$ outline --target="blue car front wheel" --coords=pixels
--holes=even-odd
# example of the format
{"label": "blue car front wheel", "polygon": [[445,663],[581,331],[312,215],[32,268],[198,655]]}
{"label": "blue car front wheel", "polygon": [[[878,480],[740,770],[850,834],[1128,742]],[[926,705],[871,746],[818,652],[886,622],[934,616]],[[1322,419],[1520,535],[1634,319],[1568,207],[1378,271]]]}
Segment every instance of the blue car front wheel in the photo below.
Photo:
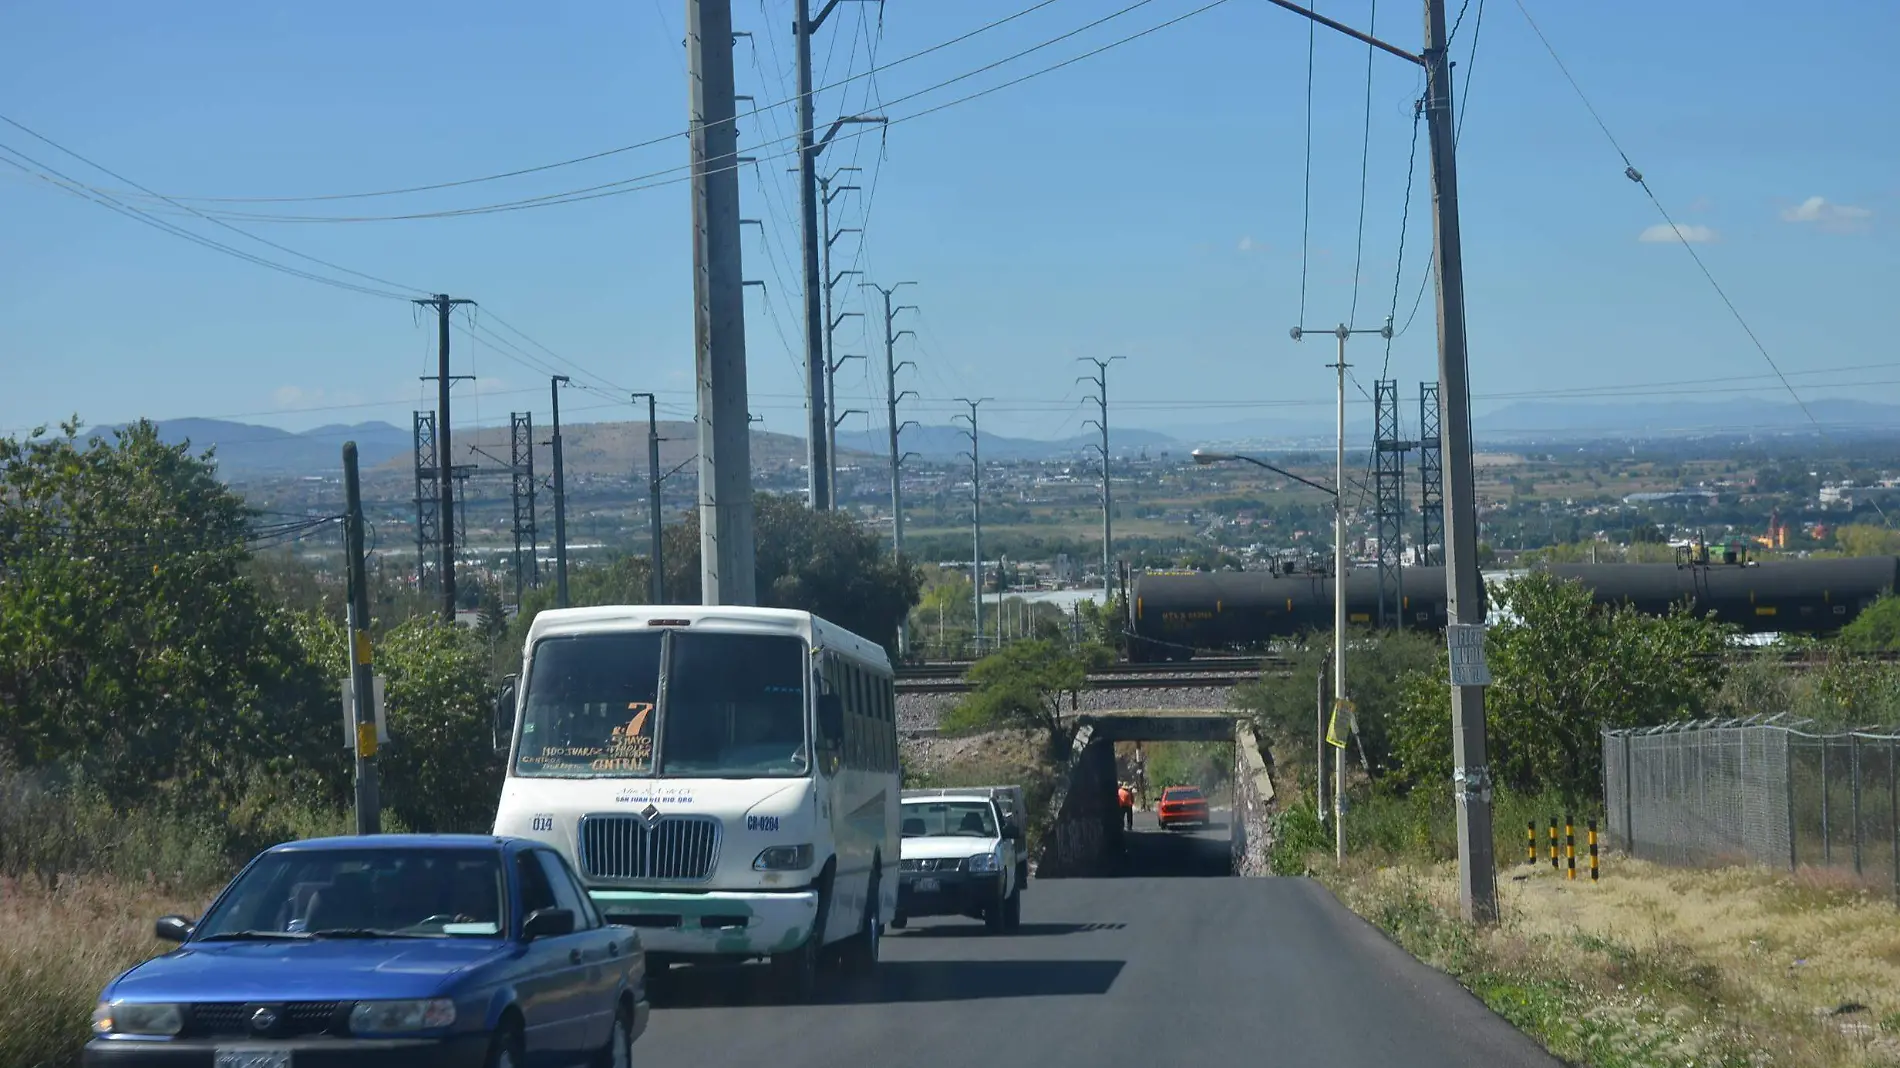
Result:
{"label": "blue car front wheel", "polygon": [[512,1021],[507,1021],[499,1028],[491,1039],[485,1063],[485,1068],[523,1068],[524,1060],[521,1034],[518,1028]]}

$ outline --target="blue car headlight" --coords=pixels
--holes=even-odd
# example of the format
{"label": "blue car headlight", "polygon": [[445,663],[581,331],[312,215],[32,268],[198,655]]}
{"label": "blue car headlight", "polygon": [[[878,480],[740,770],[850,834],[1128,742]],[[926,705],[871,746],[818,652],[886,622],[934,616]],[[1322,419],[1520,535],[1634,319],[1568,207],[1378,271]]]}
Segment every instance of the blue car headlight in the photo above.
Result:
{"label": "blue car headlight", "polygon": [[754,871],[801,871],[811,867],[813,859],[813,848],[811,844],[769,846],[760,852],[753,864]]}
{"label": "blue car headlight", "polygon": [[183,1019],[181,1009],[177,1004],[163,1003],[139,1003],[119,1001],[101,1001],[94,1009],[91,1025],[95,1034],[106,1035],[174,1036],[182,1030]]}
{"label": "blue car headlight", "polygon": [[967,862],[967,870],[977,873],[993,873],[1001,870],[1000,857],[994,852],[971,856]]}
{"label": "blue car headlight", "polygon": [[455,1004],[449,999],[361,1001],[352,1008],[349,1019],[350,1032],[359,1035],[387,1035],[451,1027],[456,1018]]}

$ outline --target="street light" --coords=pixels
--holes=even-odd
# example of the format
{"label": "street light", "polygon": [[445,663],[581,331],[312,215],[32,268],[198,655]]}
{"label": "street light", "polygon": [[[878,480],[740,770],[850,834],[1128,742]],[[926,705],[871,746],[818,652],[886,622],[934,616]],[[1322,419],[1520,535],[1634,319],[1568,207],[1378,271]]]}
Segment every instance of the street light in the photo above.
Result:
{"label": "street light", "polygon": [[[1338,490],[1307,479],[1250,456],[1194,449],[1191,454],[1195,464],[1202,465],[1225,462],[1245,462],[1281,475],[1326,493],[1333,497],[1335,515],[1334,634],[1334,672],[1336,705],[1344,696],[1344,657],[1346,549],[1343,528],[1343,505]],[[1336,759],[1333,785],[1335,822],[1336,856],[1343,860],[1343,760]],[[1326,727],[1322,708],[1317,725],[1316,806],[1323,814],[1323,807],[1319,803],[1317,787],[1325,780]]]}

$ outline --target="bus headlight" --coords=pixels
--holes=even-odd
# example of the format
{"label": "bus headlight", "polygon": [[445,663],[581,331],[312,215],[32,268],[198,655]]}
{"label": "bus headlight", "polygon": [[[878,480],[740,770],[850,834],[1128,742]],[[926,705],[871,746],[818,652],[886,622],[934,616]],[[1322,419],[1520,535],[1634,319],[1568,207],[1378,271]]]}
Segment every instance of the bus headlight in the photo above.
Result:
{"label": "bus headlight", "polygon": [[778,845],[770,846],[761,851],[753,863],[752,868],[758,871],[801,871],[811,867],[813,859],[813,847],[810,843],[796,845]]}

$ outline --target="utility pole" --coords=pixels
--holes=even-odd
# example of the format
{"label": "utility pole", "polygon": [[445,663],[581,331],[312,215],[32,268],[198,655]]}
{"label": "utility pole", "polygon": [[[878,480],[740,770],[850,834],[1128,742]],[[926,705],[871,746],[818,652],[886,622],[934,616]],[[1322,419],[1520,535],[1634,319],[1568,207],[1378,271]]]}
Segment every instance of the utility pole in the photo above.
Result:
{"label": "utility pole", "polygon": [[[1471,449],[1467,347],[1455,157],[1456,129],[1444,0],[1425,0],[1423,48],[1417,55],[1318,14],[1290,0],[1268,1],[1423,69],[1427,77],[1425,102],[1433,189],[1434,253],[1439,329],[1439,387],[1443,410],[1442,441],[1443,468],[1449,499],[1444,518],[1448,622],[1453,625],[1482,628],[1485,619],[1476,555],[1477,519]],[[1454,793],[1457,802],[1461,906],[1465,919],[1485,925],[1498,919],[1492,834],[1491,781],[1487,758],[1483,672],[1452,686]]]}
{"label": "utility pole", "polygon": [[438,383],[438,417],[436,430],[437,488],[440,500],[440,541],[441,547],[440,584],[445,622],[454,624],[456,616],[455,536],[454,463],[450,442],[450,399],[452,383],[456,377],[469,378],[473,376],[450,376],[450,338],[451,316],[455,306],[475,304],[474,300],[453,298],[446,294],[438,294],[430,298],[416,298],[413,303],[434,308],[438,316],[439,369],[435,379]]}
{"label": "utility pole", "polygon": [[658,467],[660,438],[657,431],[655,394],[649,393],[633,393],[632,398],[637,400],[643,397],[648,401],[649,424],[648,437],[648,478],[650,557],[650,598],[654,605],[664,604],[664,580],[662,550],[662,509],[660,493],[662,476]]}
{"label": "utility pole", "polygon": [[971,459],[972,489],[974,630],[976,653],[980,656],[983,643],[983,615],[982,611],[983,585],[980,508],[981,468],[978,429],[978,406],[992,399],[987,397],[972,401],[966,398],[958,398],[959,402],[967,405],[970,410],[968,416],[958,415],[955,419],[967,419],[969,423],[967,434],[972,444],[968,455]]}
{"label": "utility pole", "polygon": [[[1476,549],[1476,517],[1460,228],[1458,215],[1451,65],[1447,54],[1445,0],[1427,0],[1423,55],[1427,71],[1426,102],[1432,170],[1440,361],[1440,394],[1443,406],[1442,459],[1449,500],[1444,512],[1445,554],[1449,621],[1482,628],[1485,612]],[[1462,684],[1452,686],[1454,789],[1458,804],[1460,894],[1466,919],[1491,924],[1498,919],[1484,686]]]}
{"label": "utility pole", "polygon": [[[1334,676],[1334,716],[1341,733],[1334,752],[1333,801],[1336,860],[1345,860],[1344,815],[1345,811],[1344,778],[1346,749],[1343,736],[1352,730],[1352,718],[1346,710],[1345,649],[1347,557],[1344,500],[1345,479],[1344,474],[1345,390],[1347,364],[1345,354],[1347,340],[1351,335],[1376,333],[1389,338],[1391,333],[1390,319],[1381,330],[1355,330],[1342,323],[1331,331],[1337,338],[1337,360],[1333,366],[1337,375],[1337,429],[1334,507],[1335,560],[1334,569],[1334,644],[1332,661]],[[1294,327],[1290,333],[1297,343],[1308,330],[1302,327]]]}
{"label": "utility pole", "polygon": [[754,527],[745,354],[743,279],[741,260],[734,89],[731,0],[688,0],[688,42],[690,70],[689,136],[692,166],[697,407],[698,509],[700,522],[702,603],[709,605],[752,605],[756,600]]}
{"label": "utility pole", "polygon": [[1077,381],[1086,381],[1096,386],[1098,392],[1093,398],[1099,405],[1099,419],[1085,420],[1084,425],[1092,423],[1099,429],[1101,436],[1100,450],[1102,462],[1103,554],[1102,558],[1103,574],[1104,608],[1112,601],[1113,572],[1112,561],[1112,505],[1110,471],[1110,450],[1106,374],[1108,365],[1125,357],[1115,356],[1106,360],[1090,357],[1080,357],[1081,361],[1093,363],[1098,369],[1097,377],[1083,376]]}
{"label": "utility pole", "polygon": [[840,168],[830,176],[819,178],[822,233],[825,237],[822,253],[823,260],[822,269],[825,280],[824,296],[826,388],[827,411],[833,414],[828,418],[827,437],[827,471],[827,506],[835,510],[837,503],[836,480],[836,428],[841,424],[844,413],[837,413],[835,374],[846,360],[864,358],[858,355],[836,356],[835,331],[844,318],[863,314],[858,312],[833,313],[833,291],[837,283],[846,276],[863,274],[855,269],[833,273],[831,266],[831,248],[844,233],[861,232],[861,228],[842,228],[833,232],[830,222],[830,205],[834,198],[848,191],[860,190],[859,186],[849,185],[832,188],[831,184],[842,172],[862,170],[854,165]]}
{"label": "utility pole", "polygon": [[552,423],[551,453],[552,457],[555,523],[556,581],[557,608],[569,607],[563,444],[559,412],[559,387],[571,379],[565,375],[551,375]]}
{"label": "utility pole", "polygon": [[[892,307],[893,293],[902,286],[917,284],[910,281],[899,281],[888,288],[866,282],[862,285],[878,290],[883,300],[883,329],[890,484],[894,559],[901,560],[903,552],[903,520],[901,482],[901,466],[906,454],[899,451],[899,438],[903,428],[916,424],[911,421],[900,423],[897,417],[897,406],[905,396],[916,397],[915,391],[897,389],[896,373],[904,367],[915,367],[911,361],[894,362],[894,345],[896,340],[905,335],[915,335],[911,330],[893,331],[895,315],[904,310],[916,310],[915,306],[903,305]],[[900,622],[898,637],[900,657],[909,653],[908,618]]]}
{"label": "utility pole", "polygon": [[355,830],[358,835],[380,834],[379,791],[375,760],[378,741],[374,705],[374,674],[370,631],[369,594],[364,554],[365,540],[356,442],[345,442],[342,452],[346,498],[345,533],[349,601],[347,617],[355,758]]}
{"label": "utility pole", "polygon": [[815,510],[828,510],[831,501],[829,444],[831,432],[826,386],[829,365],[825,347],[826,323],[821,291],[816,164],[818,156],[843,125],[850,123],[882,123],[887,120],[878,116],[848,116],[834,121],[823,138],[815,138],[813,124],[813,87],[811,38],[841,0],[828,0],[815,19],[810,15],[810,0],[798,0],[793,31],[796,45],[798,107],[797,112],[806,333],[806,384],[809,401],[808,424],[809,506]]}

